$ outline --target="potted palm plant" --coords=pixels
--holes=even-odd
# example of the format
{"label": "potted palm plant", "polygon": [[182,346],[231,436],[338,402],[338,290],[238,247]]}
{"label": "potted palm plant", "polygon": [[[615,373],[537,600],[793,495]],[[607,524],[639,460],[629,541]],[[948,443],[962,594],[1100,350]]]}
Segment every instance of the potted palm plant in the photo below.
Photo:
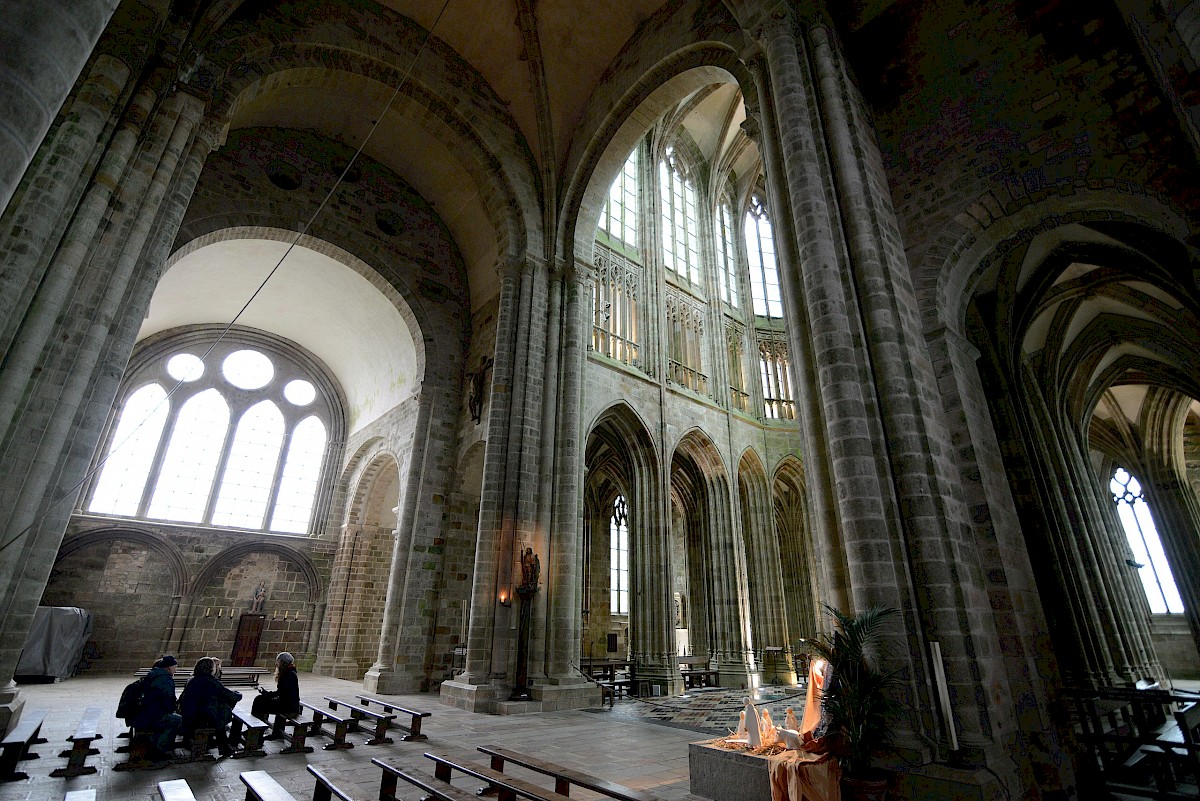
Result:
{"label": "potted palm plant", "polygon": [[829,661],[832,675],[825,689],[822,705],[829,718],[829,732],[836,736],[833,751],[838,755],[843,775],[843,796],[847,798],[882,799],[886,797],[887,775],[873,766],[873,756],[888,745],[888,719],[898,710],[890,692],[899,679],[897,671],[884,669],[885,642],[883,637],[886,621],[899,611],[893,608],[872,607],[851,616],[826,605],[826,610],[835,621],[834,631],[799,640],[799,649]]}

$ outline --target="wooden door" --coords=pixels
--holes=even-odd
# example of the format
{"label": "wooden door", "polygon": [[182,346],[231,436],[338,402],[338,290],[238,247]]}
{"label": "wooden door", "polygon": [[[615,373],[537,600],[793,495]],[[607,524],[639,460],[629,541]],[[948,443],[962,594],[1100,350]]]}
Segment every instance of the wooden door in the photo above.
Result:
{"label": "wooden door", "polygon": [[266,615],[261,613],[243,613],[241,617],[231,656],[231,667],[245,667],[254,665],[262,632],[265,625]]}

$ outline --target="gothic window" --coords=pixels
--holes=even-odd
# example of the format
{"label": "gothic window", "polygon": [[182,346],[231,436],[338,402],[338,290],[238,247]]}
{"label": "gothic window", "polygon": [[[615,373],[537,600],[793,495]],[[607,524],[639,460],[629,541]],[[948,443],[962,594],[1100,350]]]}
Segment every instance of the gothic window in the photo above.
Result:
{"label": "gothic window", "polygon": [[218,342],[207,356],[207,364],[200,359],[211,343],[192,337],[179,345],[161,347],[131,370],[120,411],[87,504],[87,512],[303,535],[312,520],[322,470],[327,458],[332,411],[329,399],[317,390],[313,375],[286,355],[232,341]]}
{"label": "gothic window", "polygon": [[614,504],[613,513],[610,519],[610,610],[613,615],[627,615],[629,611],[629,536],[627,503],[623,496],[618,496]]}
{"label": "gothic window", "polygon": [[1139,481],[1123,468],[1116,468],[1110,482],[1110,486],[1132,555],[1131,563],[1136,566],[1152,613],[1161,614],[1171,613],[1180,614],[1184,611],[1181,599],[1167,561],[1163,547]]}
{"label": "gothic window", "polygon": [[704,305],[683,291],[668,286],[666,299],[669,375],[671,382],[703,395],[708,395],[707,377],[702,369]]}
{"label": "gothic window", "polygon": [[789,358],[786,340],[782,334],[770,334],[766,332],[759,332],[759,358],[765,417],[772,419],[795,420],[795,406],[789,374]]}
{"label": "gothic window", "polygon": [[728,358],[729,368],[731,406],[735,409],[744,413],[750,413],[750,396],[746,388],[744,350],[745,330],[740,324],[730,321],[726,325],[726,350]]}
{"label": "gothic window", "polygon": [[666,156],[660,163],[660,192],[664,265],[668,271],[678,279],[691,285],[700,285],[699,232],[695,188],[673,148],[668,147]]}
{"label": "gothic window", "polygon": [[639,338],[637,305],[640,292],[642,269],[641,265],[597,241],[594,248],[595,280],[593,295],[593,326],[590,346],[593,351],[632,366],[640,367],[638,345]]}
{"label": "gothic window", "polygon": [[638,247],[638,170],[639,163],[638,148],[634,147],[612,186],[598,227],[614,240],[636,251]]}
{"label": "gothic window", "polygon": [[745,220],[745,234],[750,272],[753,305],[755,315],[773,318],[783,318],[778,270],[776,262],[772,229],[762,197],[756,193],[752,198]]}
{"label": "gothic window", "polygon": [[733,215],[729,202],[723,201],[718,206],[715,223],[719,287],[721,298],[732,307],[737,308],[739,304],[738,296],[738,275],[733,233]]}

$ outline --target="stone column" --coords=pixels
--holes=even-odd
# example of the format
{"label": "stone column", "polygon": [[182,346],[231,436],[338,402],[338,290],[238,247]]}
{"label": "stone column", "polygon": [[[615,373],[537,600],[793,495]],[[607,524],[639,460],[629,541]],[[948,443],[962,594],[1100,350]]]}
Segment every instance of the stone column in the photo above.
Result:
{"label": "stone column", "polygon": [[154,109],[154,89],[147,89],[132,102],[120,132],[112,139],[95,183],[85,194],[59,247],[44,248],[55,255],[20,327],[0,378],[7,434],[0,449],[4,467],[0,475],[3,511],[0,568],[3,610],[0,614],[0,682],[10,678],[26,630],[50,570],[77,493],[113,401],[121,370],[127,361],[167,246],[178,229],[179,212],[192,191],[209,144],[196,141],[204,102],[182,92],[173,93]]}
{"label": "stone column", "polygon": [[113,56],[101,55],[96,59],[82,85],[64,110],[63,121],[43,147],[44,157],[30,169],[21,197],[0,217],[0,229],[9,233],[0,247],[0,353],[6,353],[53,255],[44,251],[57,245],[74,207],[73,201],[84,189],[96,162],[103,153],[114,108],[129,79],[130,69]]}
{"label": "stone column", "polygon": [[427,384],[421,391],[412,447],[407,468],[404,492],[400,500],[400,513],[394,542],[377,659],[364,678],[364,687],[368,692],[397,693],[406,678],[397,674],[396,663],[403,620],[403,609],[414,535],[414,528],[420,496],[435,394]]}
{"label": "stone column", "polygon": [[[552,451],[543,451],[545,422],[555,418],[553,411],[544,417],[546,363],[558,335],[547,326],[550,297],[546,267],[538,258],[528,255],[511,263],[502,278],[493,371],[492,400],[488,426],[483,487],[471,606],[466,671],[455,680],[442,683],[442,701],[477,711],[490,711],[504,697],[514,677],[516,624],[513,600],[518,549],[531,546],[535,553],[548,555],[551,533],[543,529],[555,519],[549,502],[539,494],[549,487],[538,478],[553,468],[544,461]],[[546,600],[538,600],[532,612],[534,632],[545,631]],[[541,670],[546,670],[546,639],[532,643]],[[559,565],[554,563],[550,572],[557,582]]]}
{"label": "stone column", "polygon": [[552,374],[548,369],[547,376],[557,374],[559,378],[552,495],[554,499],[551,568],[554,585],[547,581],[547,595],[551,598],[549,648],[547,673],[550,682],[561,685],[586,686],[590,695],[596,692],[574,669],[580,652],[581,624],[581,571],[583,477],[582,382],[588,332],[589,290],[586,272],[578,265],[573,269],[561,269],[558,290],[564,294],[562,321],[561,356]]}
{"label": "stone column", "polygon": [[43,138],[79,75],[100,35],[119,4],[119,0],[42,0],[7,5],[0,17],[0,84],[0,96],[6,99],[0,134],[0,211],[6,207],[25,171],[43,142]]}

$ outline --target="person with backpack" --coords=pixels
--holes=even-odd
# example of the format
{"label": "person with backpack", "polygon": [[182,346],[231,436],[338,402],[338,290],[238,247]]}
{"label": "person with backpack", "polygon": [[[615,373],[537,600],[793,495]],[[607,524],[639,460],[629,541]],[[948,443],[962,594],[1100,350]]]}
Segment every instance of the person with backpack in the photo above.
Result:
{"label": "person with backpack", "polygon": [[260,695],[255,698],[252,707],[252,716],[270,724],[272,715],[280,713],[291,718],[301,712],[297,672],[293,655],[288,652],[281,652],[277,657],[275,675],[277,687],[276,691],[264,691],[260,688]]}
{"label": "person with backpack", "polygon": [[156,662],[142,682],[142,699],[136,714],[128,721],[136,733],[150,736],[151,750],[148,756],[151,761],[169,760],[175,756],[174,747],[175,736],[182,723],[182,718],[176,711],[176,701],[174,676],[178,663],[174,656],[167,654]]}
{"label": "person with backpack", "polygon": [[179,698],[179,705],[182,716],[182,732],[185,739],[190,741],[193,732],[200,728],[214,728],[213,740],[221,756],[230,756],[233,752],[228,740],[227,728],[232,719],[232,709],[242,698],[241,693],[226,688],[216,675],[218,661],[211,657],[203,657],[197,661],[193,671],[193,676],[188,682]]}

